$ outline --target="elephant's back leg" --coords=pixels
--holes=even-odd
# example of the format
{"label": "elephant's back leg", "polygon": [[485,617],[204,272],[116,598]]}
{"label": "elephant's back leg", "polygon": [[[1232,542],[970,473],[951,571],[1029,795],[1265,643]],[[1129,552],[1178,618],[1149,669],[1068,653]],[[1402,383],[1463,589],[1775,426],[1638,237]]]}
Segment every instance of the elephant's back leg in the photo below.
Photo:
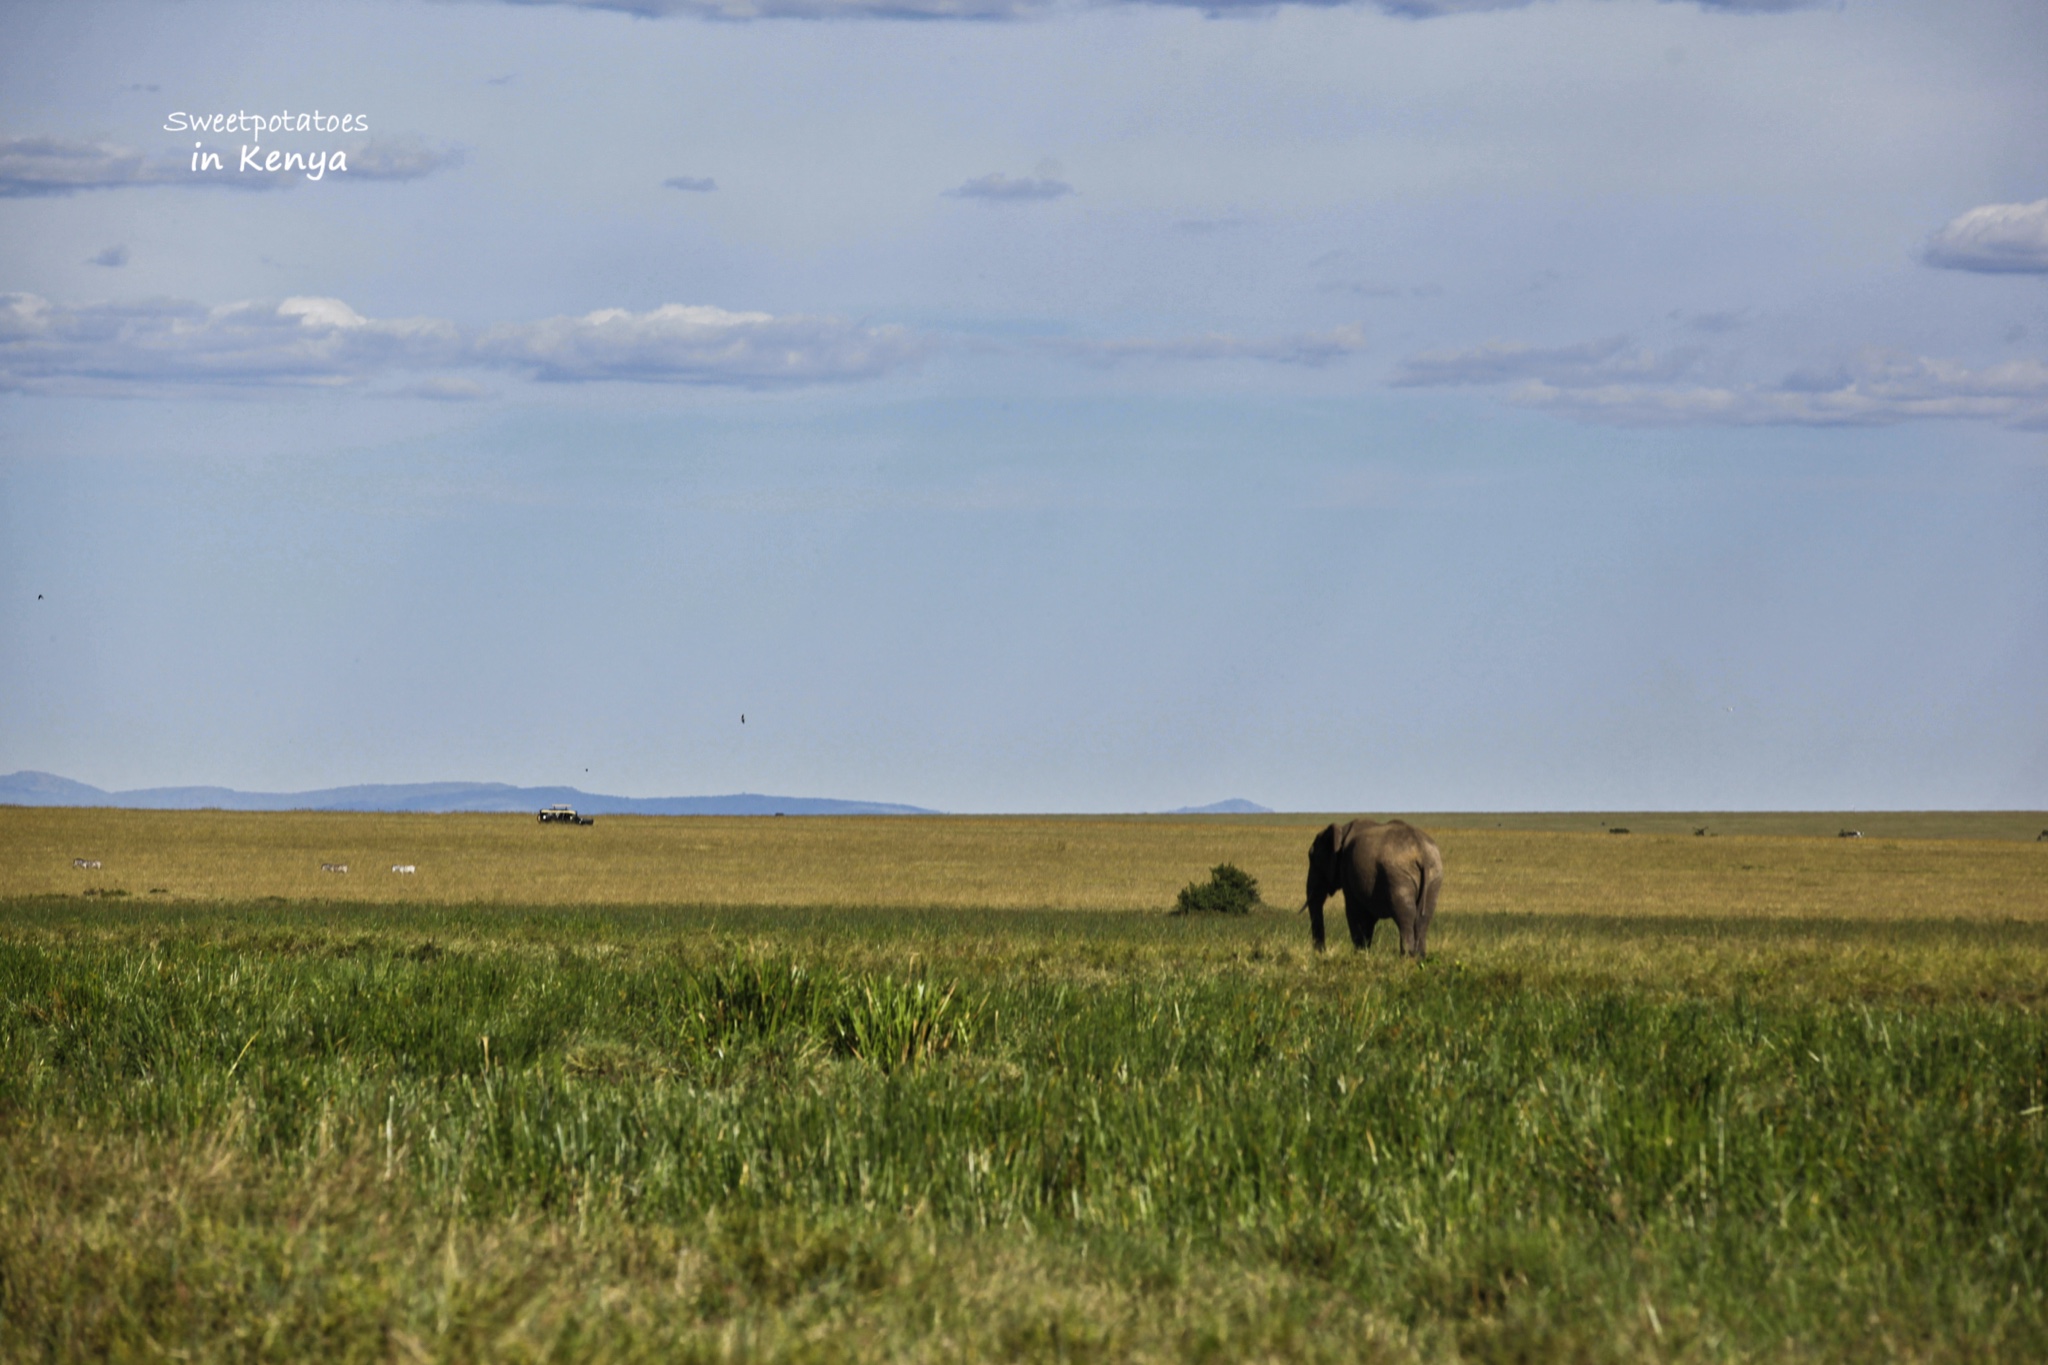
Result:
{"label": "elephant's back leg", "polygon": [[1419,958],[1425,954],[1426,946],[1428,888],[1415,873],[1414,869],[1391,870],[1386,879],[1390,915],[1398,927],[1402,954]]}
{"label": "elephant's back leg", "polygon": [[1417,956],[1426,956],[1426,942],[1435,914],[1442,879],[1440,867],[1425,870],[1425,879],[1420,890],[1417,923]]}
{"label": "elephant's back leg", "polygon": [[1355,949],[1363,950],[1370,947],[1376,922],[1376,908],[1373,897],[1369,892],[1356,895],[1346,892],[1345,903],[1347,926]]}
{"label": "elephant's back leg", "polygon": [[1441,864],[1424,869],[1424,880],[1420,900],[1421,921],[1425,929],[1431,924],[1435,913],[1443,879]]}

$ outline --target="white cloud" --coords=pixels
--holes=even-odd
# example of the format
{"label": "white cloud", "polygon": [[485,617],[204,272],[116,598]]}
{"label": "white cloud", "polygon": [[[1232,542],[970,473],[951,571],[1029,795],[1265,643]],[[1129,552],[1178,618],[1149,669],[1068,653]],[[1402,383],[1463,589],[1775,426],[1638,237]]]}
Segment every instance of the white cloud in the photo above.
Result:
{"label": "white cloud", "polygon": [[408,180],[420,178],[439,170],[460,166],[463,159],[460,150],[431,148],[416,138],[372,140],[344,150],[347,160],[347,170],[338,177],[379,180]]}
{"label": "white cloud", "polygon": [[145,391],[158,386],[341,386],[387,368],[443,365],[460,359],[461,339],[451,323],[431,319],[367,320],[337,299],[297,297],[275,302],[245,302],[213,307],[173,300],[62,306],[32,294],[0,295],[0,389],[36,391],[83,390]]}
{"label": "white cloud", "polygon": [[[178,389],[349,386],[384,378],[383,392],[454,402],[490,396],[472,375],[479,370],[506,370],[551,383],[628,382],[771,389],[872,379],[915,366],[938,342],[899,326],[866,324],[831,316],[783,315],[674,304],[639,313],[621,309],[495,325],[470,335],[443,319],[370,319],[340,299],[310,296],[212,306],[175,299],[65,306],[31,294],[0,295],[0,391],[150,394]],[[1088,363],[1253,361],[1308,367],[1331,365],[1367,350],[1365,331],[1356,325],[1263,338],[1214,333],[1183,337],[1044,341],[1042,347]]]}
{"label": "white cloud", "polygon": [[0,197],[67,195],[78,190],[151,183],[161,169],[147,166],[143,153],[111,144],[40,136],[0,138]]}
{"label": "white cloud", "polygon": [[1048,0],[506,0],[518,4],[552,4],[572,8],[618,12],[645,18],[682,16],[717,20],[874,18],[920,20],[970,19],[976,20],[1021,18],[1046,12],[1051,6]]}
{"label": "white cloud", "polygon": [[[689,17],[729,21],[773,19],[1015,20],[1039,16],[1061,7],[1059,0],[504,0],[515,4],[550,4],[564,7],[617,12],[646,18]],[[1097,0],[1108,5],[1151,5],[1198,9],[1212,14],[1267,12],[1292,4],[1315,8],[1369,7],[1402,18],[1425,19],[1472,13],[1525,8],[1537,0]],[[1835,4],[1839,0],[1661,0],[1665,3],[1691,3],[1702,9],[1741,13],[1776,13]]]}
{"label": "white cloud", "polygon": [[1690,0],[1701,9],[1743,13],[1786,13],[1808,9],[1839,8],[1843,0]]}
{"label": "white cloud", "polygon": [[0,390],[146,393],[191,387],[344,386],[385,374],[414,377],[408,395],[453,400],[485,396],[474,380],[444,372],[488,366],[560,382],[615,380],[764,388],[873,378],[917,361],[926,344],[900,327],[862,325],[836,318],[729,312],[718,308],[669,305],[640,315],[619,309],[492,327],[472,339],[443,319],[368,319],[338,298],[306,297],[215,306],[171,300],[64,306],[32,294],[0,295]]}
{"label": "white cloud", "polygon": [[670,304],[642,314],[617,309],[490,328],[478,338],[473,353],[484,363],[523,369],[544,380],[566,382],[611,380],[767,387],[874,378],[920,359],[924,345],[900,326],[866,326],[838,318],[730,312],[716,307]]}
{"label": "white cloud", "polygon": [[[277,170],[243,169],[236,149],[225,144],[207,147],[220,157],[220,167],[193,171],[189,155],[148,157],[141,152],[114,144],[46,136],[0,138],[0,197],[63,196],[86,190],[147,187],[229,187],[253,190],[282,189],[308,178],[308,166]],[[461,163],[459,151],[433,149],[414,139],[383,139],[329,147],[306,144],[262,149],[296,152],[308,160],[317,152],[329,168],[319,172],[320,180],[412,180]]]}
{"label": "white cloud", "polygon": [[1330,364],[1368,349],[1362,328],[1353,325],[1322,332],[1292,334],[1266,338],[1243,338],[1217,333],[1181,338],[1090,341],[1062,340],[1048,344],[1067,354],[1104,364],[1127,360],[1175,360],[1188,361],[1257,360],[1314,367]]}
{"label": "white cloud", "polygon": [[1048,175],[1009,178],[1000,173],[992,173],[972,180],[944,193],[949,197],[980,199],[1001,202],[1021,202],[1051,200],[1074,193],[1073,187],[1064,181]]}
{"label": "white cloud", "polygon": [[1701,354],[1697,348],[1682,348],[1662,354],[1636,348],[1626,335],[1558,347],[1537,347],[1522,343],[1494,341],[1476,347],[1423,353],[1406,359],[1392,381],[1396,386],[1414,387],[1488,385],[1527,380],[1562,388],[1590,387],[1627,379],[1648,380],[1673,378],[1694,366]]}
{"label": "white cloud", "polygon": [[1680,382],[1701,367],[1704,351],[1687,347],[1662,355],[1634,348],[1627,337],[1612,337],[1569,346],[1543,347],[1497,341],[1473,348],[1426,353],[1406,360],[1390,382],[1397,386],[1509,386],[1506,401],[1586,421],[1626,425],[1882,425],[1918,419],[1978,419],[2028,426],[2048,416],[2048,364],[2030,358],[1979,367],[1869,347],[1847,363],[1796,370],[1774,384],[1709,384]]}
{"label": "white cloud", "polygon": [[1825,375],[1799,374],[1775,386],[1661,386],[1616,384],[1571,388],[1535,380],[1510,391],[1509,402],[1589,421],[1625,425],[1786,425],[1831,426],[1886,425],[1920,419],[1975,419],[2031,428],[2048,420],[2048,363],[2029,358],[1973,369],[1954,362],[1871,349],[1853,364]]}
{"label": "white cloud", "polygon": [[[1459,14],[1525,8],[1535,0],[1371,0],[1371,7],[1397,17],[1423,19]],[[1149,3],[1201,9],[1210,13],[1255,12],[1279,8],[1283,0],[1126,0],[1126,3]],[[1319,8],[1345,8],[1352,0],[1284,0],[1284,2]]]}
{"label": "white cloud", "polygon": [[1938,267],[1984,273],[2048,273],[2048,198],[2026,204],[1991,204],[1974,208],[1951,221],[1930,238],[1921,252],[1924,262]]}

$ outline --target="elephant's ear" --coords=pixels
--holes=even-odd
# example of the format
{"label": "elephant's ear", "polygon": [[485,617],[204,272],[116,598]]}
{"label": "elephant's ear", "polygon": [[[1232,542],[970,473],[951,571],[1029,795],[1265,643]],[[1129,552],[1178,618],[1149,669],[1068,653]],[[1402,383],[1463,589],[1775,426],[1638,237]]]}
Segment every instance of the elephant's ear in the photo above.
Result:
{"label": "elephant's ear", "polygon": [[1312,846],[1312,854],[1321,857],[1333,857],[1340,847],[1338,826],[1333,823],[1319,833]]}
{"label": "elephant's ear", "polygon": [[1318,840],[1327,840],[1331,856],[1341,852],[1348,840],[1349,826],[1339,826],[1333,822]]}

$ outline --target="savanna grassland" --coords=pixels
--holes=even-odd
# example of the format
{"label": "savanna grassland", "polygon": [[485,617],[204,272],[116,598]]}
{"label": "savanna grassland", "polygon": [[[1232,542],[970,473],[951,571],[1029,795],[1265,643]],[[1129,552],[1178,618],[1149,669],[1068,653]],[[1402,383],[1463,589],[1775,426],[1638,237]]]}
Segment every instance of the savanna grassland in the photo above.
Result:
{"label": "savanna grassland", "polygon": [[[1315,957],[1295,905],[1314,819],[602,819],[593,828],[537,827],[530,817],[4,811],[0,873],[0,1359],[2033,1360],[2048,1353],[2048,845],[2020,841],[2047,817],[1856,817],[1858,841],[1754,817],[1437,818],[1447,883],[1427,965],[1346,951]],[[1242,917],[1169,918],[1175,891],[1225,859],[1256,875],[1278,909]]]}

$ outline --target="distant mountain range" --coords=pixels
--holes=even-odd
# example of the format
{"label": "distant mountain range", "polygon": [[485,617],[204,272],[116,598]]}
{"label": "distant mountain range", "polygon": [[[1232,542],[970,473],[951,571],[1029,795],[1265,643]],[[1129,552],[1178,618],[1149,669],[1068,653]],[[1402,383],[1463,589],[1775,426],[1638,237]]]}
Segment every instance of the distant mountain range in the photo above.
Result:
{"label": "distant mountain range", "polygon": [[360,785],[291,793],[245,792],[213,786],[171,787],[113,792],[51,774],[23,770],[0,778],[0,804],[31,806],[95,806],[146,809],[301,810],[446,813],[455,812],[533,812],[546,805],[567,804],[588,815],[911,815],[939,813],[910,805],[740,793],[726,796],[634,798],[584,792],[572,787],[520,787],[499,783],[456,782]]}
{"label": "distant mountain range", "polygon": [[[942,812],[901,804],[740,793],[720,796],[633,798],[585,792],[572,787],[521,787],[499,783],[456,782],[360,785],[289,793],[246,792],[217,786],[166,787],[114,792],[52,774],[25,770],[0,777],[0,806],[89,806],[140,809],[216,809],[240,811],[290,810],[442,813],[465,812],[533,812],[547,805],[566,804],[587,815],[928,815]],[[1268,808],[1237,798],[1165,812],[1174,815],[1271,813]]]}

